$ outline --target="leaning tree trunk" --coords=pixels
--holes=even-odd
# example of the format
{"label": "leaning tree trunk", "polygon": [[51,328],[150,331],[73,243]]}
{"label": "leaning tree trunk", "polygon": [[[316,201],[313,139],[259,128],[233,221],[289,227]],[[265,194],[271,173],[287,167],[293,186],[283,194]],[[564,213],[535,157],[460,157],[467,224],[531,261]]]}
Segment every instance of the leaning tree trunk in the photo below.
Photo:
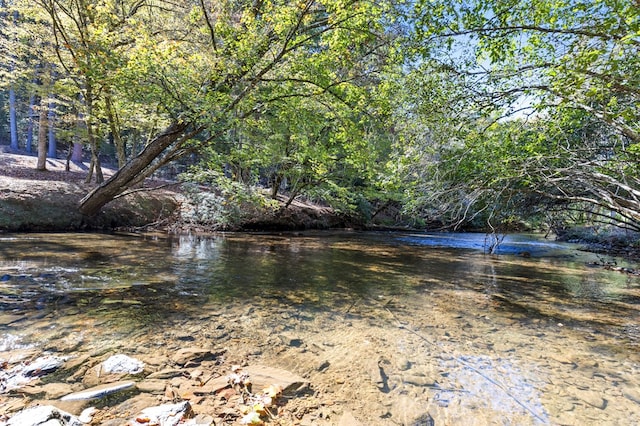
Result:
{"label": "leaning tree trunk", "polygon": [[152,140],[137,156],[133,158],[117,171],[113,176],[86,195],[80,202],[79,211],[83,214],[90,216],[97,214],[104,205],[111,201],[115,197],[124,191],[135,181],[136,177],[144,171],[163,151],[180,138],[189,126],[189,123],[179,122],[174,122],[162,133]]}

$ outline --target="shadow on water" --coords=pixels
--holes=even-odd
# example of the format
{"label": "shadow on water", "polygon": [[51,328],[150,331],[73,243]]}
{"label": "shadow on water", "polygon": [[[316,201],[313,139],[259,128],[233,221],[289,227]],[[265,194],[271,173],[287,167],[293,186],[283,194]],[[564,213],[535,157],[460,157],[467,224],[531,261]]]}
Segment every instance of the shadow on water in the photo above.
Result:
{"label": "shadow on water", "polygon": [[505,238],[505,251],[528,250],[533,258],[484,256],[481,252],[484,237],[480,234],[415,235],[340,233],[301,236],[293,235],[159,236],[142,236],[86,234],[60,234],[4,236],[0,239],[0,310],[59,309],[64,306],[107,306],[144,318],[143,312],[170,314],[175,311],[182,315],[206,303],[245,303],[269,299],[283,303],[304,304],[307,308],[343,311],[359,300],[374,299],[380,295],[408,295],[437,290],[458,290],[490,295],[499,309],[569,321],[573,312],[607,311],[607,318],[595,317],[592,325],[615,323],[621,318],[637,315],[639,280],[561,260],[575,256],[572,247],[524,237]]}
{"label": "shadow on water", "polygon": [[[640,278],[585,266],[584,256],[570,247],[524,236],[510,237],[499,256],[483,254],[483,235],[435,235],[352,232],[288,234],[281,235],[235,234],[204,236],[61,234],[0,235],[0,313],[5,345],[29,324],[32,341],[43,340],[55,348],[55,341],[90,329],[101,331],[92,344],[130,344],[163,345],[174,335],[195,339],[182,327],[213,323],[236,330],[235,339],[248,335],[280,342],[280,333],[293,330],[309,341],[319,337],[318,352],[336,353],[331,368],[345,361],[348,372],[369,361],[359,354],[365,354],[377,362],[365,373],[367,384],[371,373],[383,398],[403,396],[410,390],[415,400],[425,399],[439,407],[484,407],[492,412],[520,413],[542,424],[558,412],[549,412],[547,375],[557,374],[548,353],[562,353],[579,345],[578,359],[602,355],[601,363],[617,362],[616,367],[636,356],[639,339]],[[389,359],[400,356],[411,358],[398,363],[408,367],[398,370]],[[566,376],[563,370],[553,387],[562,389]],[[422,375],[408,375],[416,365]],[[220,331],[203,330],[208,337]],[[561,368],[574,362],[561,360]],[[436,378],[426,376],[435,368]]]}

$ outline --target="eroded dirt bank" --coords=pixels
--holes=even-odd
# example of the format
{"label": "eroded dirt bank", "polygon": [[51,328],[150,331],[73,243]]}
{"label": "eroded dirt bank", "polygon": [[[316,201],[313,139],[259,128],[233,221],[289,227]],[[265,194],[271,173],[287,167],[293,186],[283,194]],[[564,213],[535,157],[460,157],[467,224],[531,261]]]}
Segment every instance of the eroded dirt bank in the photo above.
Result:
{"label": "eroded dirt bank", "polygon": [[[47,159],[47,171],[36,171],[37,157],[0,152],[0,232],[39,232],[106,231],[121,229],[169,231],[173,232],[229,230],[287,230],[341,228],[355,226],[352,219],[334,213],[331,209],[295,203],[285,210],[264,212],[237,223],[231,228],[223,228],[227,224],[203,223],[193,219],[193,208],[183,193],[179,183],[173,182],[147,180],[143,186],[111,202],[95,217],[84,216],[78,210],[79,201],[95,187],[96,183],[85,183],[88,167],[88,163],[71,163],[69,172],[65,170],[66,161],[59,159]],[[103,168],[105,178],[111,176],[115,170]]]}

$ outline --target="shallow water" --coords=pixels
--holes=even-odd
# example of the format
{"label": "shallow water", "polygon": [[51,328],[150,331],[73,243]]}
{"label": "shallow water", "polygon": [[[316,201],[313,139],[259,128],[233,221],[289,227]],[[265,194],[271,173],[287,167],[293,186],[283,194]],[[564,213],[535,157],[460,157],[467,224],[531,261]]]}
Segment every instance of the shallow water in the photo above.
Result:
{"label": "shallow water", "polygon": [[640,415],[640,277],[587,265],[604,260],[571,247],[527,236],[509,236],[498,248],[497,255],[487,255],[485,235],[355,233],[243,234],[204,236],[57,234],[0,235],[0,355],[26,347],[52,352],[117,351],[148,356],[186,345],[219,345],[234,349],[229,357],[286,368],[309,379],[314,390],[328,400],[326,418],[348,410],[364,424],[414,424],[426,412],[439,424],[639,424]]}

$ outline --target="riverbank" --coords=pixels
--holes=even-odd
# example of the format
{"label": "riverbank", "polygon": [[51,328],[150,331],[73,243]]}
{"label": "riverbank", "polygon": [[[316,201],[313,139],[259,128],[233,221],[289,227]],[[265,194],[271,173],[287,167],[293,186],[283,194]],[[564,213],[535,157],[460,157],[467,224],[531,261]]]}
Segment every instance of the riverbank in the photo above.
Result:
{"label": "riverbank", "polygon": [[[96,183],[85,183],[89,163],[70,163],[70,169],[65,171],[66,161],[59,159],[47,159],[47,171],[36,171],[37,158],[33,156],[0,152],[0,232],[52,232],[134,230],[154,230],[170,232],[232,230],[292,230],[342,228],[360,226],[353,218],[338,214],[329,208],[317,205],[295,202],[285,209],[281,209],[275,204],[261,210],[246,211],[239,207],[236,212],[223,211],[219,207],[225,204],[220,197],[211,192],[211,199],[202,200],[202,196],[207,193],[206,188],[192,188],[190,194],[181,183],[157,180],[146,180],[144,185],[113,201],[104,207],[100,214],[90,217],[82,215],[77,208],[81,199],[95,187]],[[105,178],[110,177],[116,170],[103,168]],[[194,192],[200,197],[194,199]]]}
{"label": "riverbank", "polygon": [[[70,163],[69,171],[65,170],[66,160],[47,159],[47,171],[36,171],[36,156],[0,152],[0,232],[63,232],[124,230],[135,231],[150,230],[173,233],[221,231],[289,231],[315,229],[399,229],[391,227],[380,228],[380,224],[368,224],[357,218],[335,212],[329,207],[296,201],[286,208],[282,208],[286,202],[284,198],[260,209],[251,204],[232,206],[222,197],[206,188],[159,180],[146,180],[144,185],[106,205],[98,216],[90,217],[80,214],[77,208],[80,201],[96,184],[85,182],[89,163]],[[557,240],[582,244],[586,250],[608,256],[619,256],[634,260],[640,259],[640,236],[636,233],[617,231],[605,231],[586,227],[578,228],[559,236]],[[397,222],[398,212],[389,212],[390,220],[380,222]],[[103,171],[106,179],[116,170],[105,167]]]}

